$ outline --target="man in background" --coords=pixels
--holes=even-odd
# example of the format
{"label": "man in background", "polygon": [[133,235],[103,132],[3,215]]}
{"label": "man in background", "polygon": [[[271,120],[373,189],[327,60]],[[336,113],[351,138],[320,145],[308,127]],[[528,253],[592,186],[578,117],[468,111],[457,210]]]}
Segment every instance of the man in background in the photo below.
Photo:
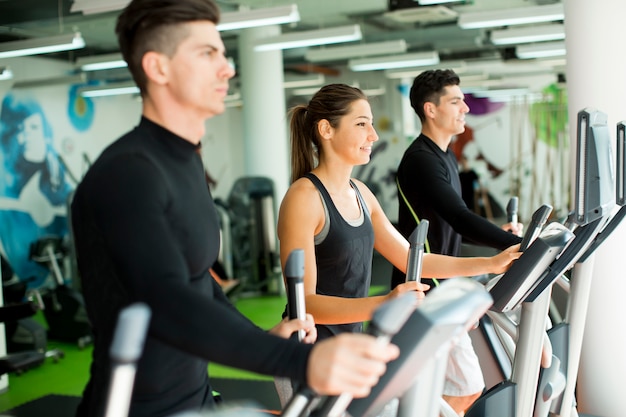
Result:
{"label": "man in background", "polygon": [[[461,79],[451,70],[431,70],[423,72],[415,78],[410,91],[410,102],[422,124],[421,134],[407,148],[399,165],[396,176],[399,203],[398,229],[407,239],[422,219],[427,219],[429,223],[426,248],[428,252],[459,257],[463,237],[475,244],[503,250],[521,242],[522,225],[509,223],[500,228],[469,209],[463,200],[456,157],[449,148],[452,138],[465,130],[465,115],[470,111],[459,85]],[[468,335],[453,349],[448,366],[444,397],[460,415],[479,397],[485,386],[479,364]],[[406,280],[405,274],[394,268],[391,284],[393,288]],[[438,283],[425,277],[421,281],[434,287]]]}

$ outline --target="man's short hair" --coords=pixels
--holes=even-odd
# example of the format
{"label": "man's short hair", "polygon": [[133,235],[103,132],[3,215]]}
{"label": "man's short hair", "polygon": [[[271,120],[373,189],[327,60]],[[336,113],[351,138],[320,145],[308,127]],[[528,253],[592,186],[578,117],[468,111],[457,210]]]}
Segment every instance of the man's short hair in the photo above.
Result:
{"label": "man's short hair", "polygon": [[445,93],[446,86],[459,85],[460,81],[459,76],[452,70],[446,69],[444,70],[430,70],[422,72],[415,78],[410,91],[410,102],[412,107],[422,122],[425,122],[424,105],[427,101],[439,105],[439,100]]}
{"label": "man's short hair", "polygon": [[115,31],[117,35],[119,47],[135,82],[143,94],[145,90],[147,81],[141,62],[146,52],[153,51],[159,52],[171,57],[175,53],[178,46],[188,35],[188,31],[183,24],[196,21],[209,21],[215,24],[219,23],[220,11],[214,0],[132,0],[118,17]]}

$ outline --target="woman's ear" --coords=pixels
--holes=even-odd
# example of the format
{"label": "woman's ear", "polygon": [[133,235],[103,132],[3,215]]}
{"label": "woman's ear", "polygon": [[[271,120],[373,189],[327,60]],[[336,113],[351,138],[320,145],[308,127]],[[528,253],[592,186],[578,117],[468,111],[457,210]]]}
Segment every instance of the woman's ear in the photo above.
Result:
{"label": "woman's ear", "polygon": [[318,122],[317,127],[320,138],[325,139],[329,139],[331,138],[333,129],[328,120],[324,119],[323,119]]}

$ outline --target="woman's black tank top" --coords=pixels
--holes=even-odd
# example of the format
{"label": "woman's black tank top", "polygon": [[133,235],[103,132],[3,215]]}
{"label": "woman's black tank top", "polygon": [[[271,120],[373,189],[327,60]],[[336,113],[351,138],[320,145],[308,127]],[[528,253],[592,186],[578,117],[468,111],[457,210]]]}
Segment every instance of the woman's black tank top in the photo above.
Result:
{"label": "woman's black tank top", "polygon": [[[374,242],[374,234],[369,211],[362,196],[354,183],[349,181],[355,192],[363,214],[363,222],[357,226],[353,226],[345,220],[336,208],[330,195],[320,180],[313,173],[309,173],[304,176],[312,181],[319,191],[327,209],[327,216],[326,221],[329,225],[328,232],[323,241],[315,245],[315,250],[317,266],[317,283],[316,294],[352,298],[360,298],[367,297],[370,285]],[[334,325],[317,325],[319,341],[342,332],[361,332],[363,328],[363,322]]]}

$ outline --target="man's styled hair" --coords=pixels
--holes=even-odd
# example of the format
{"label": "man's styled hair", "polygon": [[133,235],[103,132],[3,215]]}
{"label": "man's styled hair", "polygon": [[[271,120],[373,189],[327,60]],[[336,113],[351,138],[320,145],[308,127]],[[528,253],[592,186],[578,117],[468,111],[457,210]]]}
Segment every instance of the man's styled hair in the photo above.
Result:
{"label": "man's styled hair", "polygon": [[425,122],[424,105],[427,101],[438,105],[440,99],[445,93],[446,86],[459,85],[460,80],[457,74],[451,70],[447,69],[445,70],[430,70],[422,72],[415,78],[410,91],[410,104],[420,119],[421,122]]}
{"label": "man's styled hair", "polygon": [[151,51],[162,53],[170,57],[173,56],[180,42],[188,36],[188,32],[183,23],[198,21],[209,21],[215,24],[219,23],[220,11],[214,0],[132,0],[118,17],[115,31],[117,36],[120,49],[133,78],[143,95],[147,84],[147,79],[141,63],[145,53]]}

